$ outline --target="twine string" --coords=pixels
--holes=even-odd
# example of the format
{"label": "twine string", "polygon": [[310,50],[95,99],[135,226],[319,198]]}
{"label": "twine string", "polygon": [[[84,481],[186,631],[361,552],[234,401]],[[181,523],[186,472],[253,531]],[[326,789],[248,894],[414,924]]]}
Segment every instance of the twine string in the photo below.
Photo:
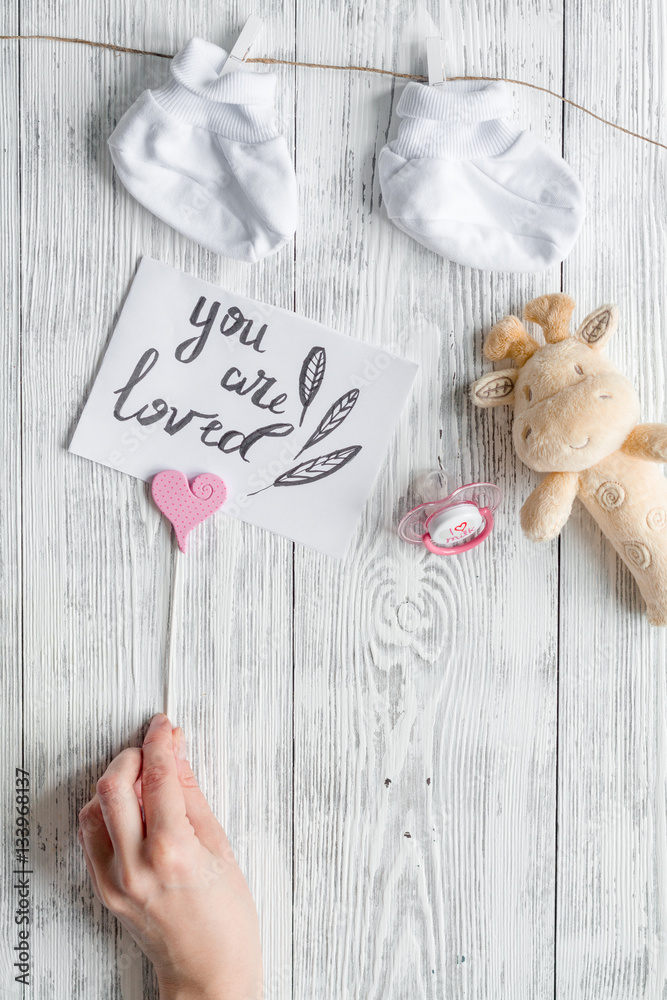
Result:
{"label": "twine string", "polygon": [[[456,76],[447,78],[453,80],[468,80],[490,82],[499,79],[509,84],[526,87],[546,94],[576,109],[602,123],[631,137],[667,150],[667,144],[628,129],[597,114],[586,107],[548,88],[525,81],[508,78],[499,78],[483,76]],[[425,81],[428,77],[367,66],[325,64],[261,57],[247,59],[247,63],[256,63],[270,65],[281,65],[302,68],[364,73],[372,73],[406,80]],[[0,40],[44,40],[71,43],[123,53],[150,56],[167,59],[173,58],[173,54],[134,48],[77,38],[71,38],[39,34],[41,35],[0,35]]]}

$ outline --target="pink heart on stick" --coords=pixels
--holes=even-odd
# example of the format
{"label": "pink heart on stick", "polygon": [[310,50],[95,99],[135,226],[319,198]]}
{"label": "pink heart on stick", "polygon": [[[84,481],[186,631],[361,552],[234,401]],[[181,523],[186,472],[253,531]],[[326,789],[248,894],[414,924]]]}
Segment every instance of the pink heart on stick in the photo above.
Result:
{"label": "pink heart on stick", "polygon": [[190,531],[221,508],[226,498],[226,488],[222,479],[215,474],[207,473],[197,476],[190,485],[183,471],[167,470],[154,475],[151,487],[153,499],[160,510],[173,526],[180,550],[185,553],[187,545],[187,537]]}

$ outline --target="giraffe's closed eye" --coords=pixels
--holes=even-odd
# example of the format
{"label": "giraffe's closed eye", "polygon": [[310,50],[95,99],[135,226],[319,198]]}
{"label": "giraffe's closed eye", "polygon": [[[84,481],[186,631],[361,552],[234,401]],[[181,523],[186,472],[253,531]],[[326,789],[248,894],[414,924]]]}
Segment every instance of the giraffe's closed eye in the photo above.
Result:
{"label": "giraffe's closed eye", "polygon": [[532,392],[530,388],[531,387],[526,387],[525,390],[526,399],[530,402],[532,399]]}

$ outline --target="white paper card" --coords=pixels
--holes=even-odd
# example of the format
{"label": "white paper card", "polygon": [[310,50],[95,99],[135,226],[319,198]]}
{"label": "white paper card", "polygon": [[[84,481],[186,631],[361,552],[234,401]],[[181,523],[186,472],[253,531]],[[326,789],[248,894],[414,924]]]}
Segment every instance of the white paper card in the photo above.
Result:
{"label": "white paper card", "polygon": [[225,480],[228,498],[223,511],[334,556],[344,555],[381,463],[390,438],[417,371],[417,365],[289,312],[239,295],[148,258],[142,258],[102,364],[69,448],[72,452],[149,482],[158,471],[177,468],[191,479],[203,472],[215,472]]}

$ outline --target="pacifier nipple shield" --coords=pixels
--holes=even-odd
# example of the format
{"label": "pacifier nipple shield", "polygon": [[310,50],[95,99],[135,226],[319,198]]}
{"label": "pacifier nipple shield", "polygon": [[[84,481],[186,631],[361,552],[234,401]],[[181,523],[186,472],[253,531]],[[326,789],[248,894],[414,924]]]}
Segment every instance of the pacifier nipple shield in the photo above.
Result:
{"label": "pacifier nipple shield", "polygon": [[496,485],[485,483],[476,483],[465,485],[448,494],[445,476],[439,472],[433,472],[424,479],[420,492],[423,501],[403,517],[398,526],[399,537],[412,544],[423,544],[430,552],[440,555],[461,554],[477,546],[487,538],[494,526],[493,514],[501,502],[501,492]]}

